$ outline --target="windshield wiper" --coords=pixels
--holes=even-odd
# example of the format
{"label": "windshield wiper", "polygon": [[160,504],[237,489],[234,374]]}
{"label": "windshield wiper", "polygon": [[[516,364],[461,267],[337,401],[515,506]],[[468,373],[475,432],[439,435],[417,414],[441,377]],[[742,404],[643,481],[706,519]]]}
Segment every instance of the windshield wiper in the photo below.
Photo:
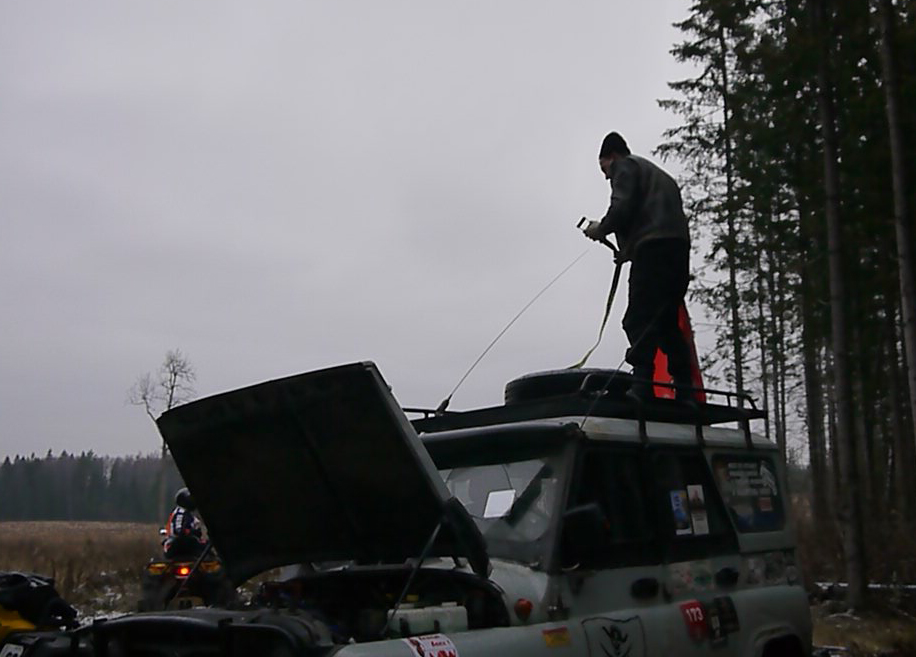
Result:
{"label": "windshield wiper", "polygon": [[521,519],[531,506],[538,498],[542,490],[542,480],[552,474],[552,469],[550,464],[545,463],[538,471],[526,487],[518,497],[506,516],[506,523],[513,527]]}

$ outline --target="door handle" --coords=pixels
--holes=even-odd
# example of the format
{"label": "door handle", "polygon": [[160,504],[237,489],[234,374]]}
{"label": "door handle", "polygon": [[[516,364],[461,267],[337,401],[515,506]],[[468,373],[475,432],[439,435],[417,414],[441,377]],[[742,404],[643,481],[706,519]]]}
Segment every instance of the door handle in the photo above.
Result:
{"label": "door handle", "polygon": [[659,589],[659,584],[657,578],[648,577],[644,578],[641,578],[633,582],[631,586],[631,593],[633,597],[639,599],[652,598],[658,595]]}
{"label": "door handle", "polygon": [[720,587],[730,587],[735,586],[738,582],[740,575],[739,571],[731,567],[724,567],[715,573],[715,583]]}

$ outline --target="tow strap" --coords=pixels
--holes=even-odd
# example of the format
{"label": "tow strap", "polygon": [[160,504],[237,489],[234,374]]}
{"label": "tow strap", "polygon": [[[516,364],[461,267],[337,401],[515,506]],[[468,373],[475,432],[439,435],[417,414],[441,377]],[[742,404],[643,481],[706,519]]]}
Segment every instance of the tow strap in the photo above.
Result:
{"label": "tow strap", "polygon": [[604,315],[601,323],[597,340],[593,346],[587,351],[580,361],[567,369],[577,369],[582,368],[595,350],[600,345],[618,287],[623,260],[617,247],[606,239],[596,240],[613,250],[615,261],[615,268],[606,304]]}

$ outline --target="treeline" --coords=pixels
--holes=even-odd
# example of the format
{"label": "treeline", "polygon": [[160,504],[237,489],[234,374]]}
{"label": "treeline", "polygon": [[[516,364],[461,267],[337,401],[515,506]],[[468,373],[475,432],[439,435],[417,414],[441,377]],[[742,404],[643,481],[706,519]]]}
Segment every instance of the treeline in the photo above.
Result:
{"label": "treeline", "polygon": [[[39,520],[164,522],[165,518],[158,517],[157,497],[161,467],[160,456],[105,457],[96,455],[91,451],[75,455],[64,452],[57,456],[53,455],[6,458],[0,465],[0,520]],[[168,491],[175,491],[183,485],[173,462],[169,459],[165,472]]]}
{"label": "treeline", "polygon": [[912,173],[903,164],[916,162],[916,0],[696,0],[679,28],[685,39],[671,51],[678,60],[694,64],[697,76],[669,84],[676,97],[659,103],[679,116],[679,125],[669,131],[657,154],[676,158],[686,166],[685,195],[700,244],[711,245],[693,294],[706,306],[717,327],[717,344],[706,365],[734,386],[753,391],[770,411],[766,431],[786,452],[795,433],[807,449],[800,459],[810,465],[813,518],[820,534],[837,536],[853,607],[862,602],[869,572],[868,549],[875,560],[879,542],[866,543],[865,536],[912,535],[916,510],[916,314]]}

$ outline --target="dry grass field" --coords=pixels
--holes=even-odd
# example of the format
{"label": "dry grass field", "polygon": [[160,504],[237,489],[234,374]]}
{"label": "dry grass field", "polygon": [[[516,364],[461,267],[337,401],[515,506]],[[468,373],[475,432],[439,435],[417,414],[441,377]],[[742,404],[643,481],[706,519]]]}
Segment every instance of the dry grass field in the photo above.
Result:
{"label": "dry grass field", "polygon": [[861,613],[851,613],[847,612],[831,613],[827,606],[813,606],[812,611],[814,626],[814,645],[825,646],[843,646],[846,652],[840,653],[844,657],[912,657],[916,654],[916,618],[898,609],[888,608],[877,608]]}
{"label": "dry grass field", "polygon": [[[53,577],[60,594],[86,617],[135,610],[139,591],[140,572],[150,557],[160,553],[158,526],[151,524],[88,522],[0,522],[0,571],[12,570],[33,572]],[[858,616],[828,612],[826,604],[812,607],[815,624],[815,641],[821,645],[843,645],[851,648],[848,655],[916,655],[916,618],[899,609],[887,609]],[[278,576],[275,570],[245,585],[252,590],[260,580]]]}
{"label": "dry grass field", "polygon": [[139,575],[146,562],[160,551],[157,525],[93,522],[0,522],[0,571],[27,571],[53,577],[60,595],[85,614],[134,610],[139,590]]}

